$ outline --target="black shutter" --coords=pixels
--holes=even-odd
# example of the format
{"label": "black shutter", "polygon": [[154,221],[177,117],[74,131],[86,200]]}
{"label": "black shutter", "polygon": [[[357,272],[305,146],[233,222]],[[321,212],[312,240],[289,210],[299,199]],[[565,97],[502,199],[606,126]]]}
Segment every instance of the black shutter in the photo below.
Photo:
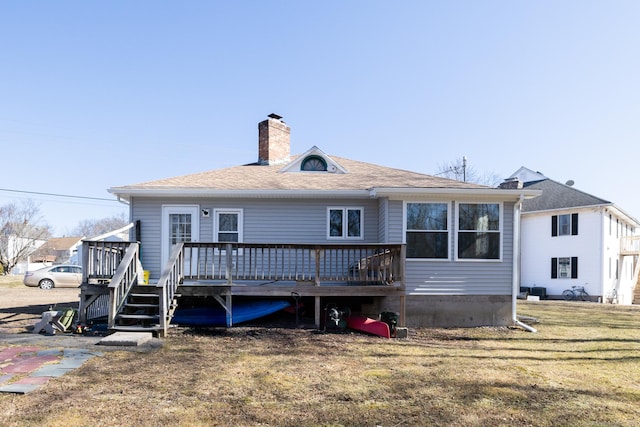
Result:
{"label": "black shutter", "polygon": [[578,277],[578,257],[572,257],[571,260],[571,278],[573,279],[577,279]]}
{"label": "black shutter", "polygon": [[574,235],[578,235],[578,213],[574,213],[571,217],[571,234]]}
{"label": "black shutter", "polygon": [[551,235],[553,236],[557,236],[558,234],[558,217],[557,215],[553,215],[551,218]]}
{"label": "black shutter", "polygon": [[556,279],[557,277],[557,258],[551,258],[551,277],[552,279]]}

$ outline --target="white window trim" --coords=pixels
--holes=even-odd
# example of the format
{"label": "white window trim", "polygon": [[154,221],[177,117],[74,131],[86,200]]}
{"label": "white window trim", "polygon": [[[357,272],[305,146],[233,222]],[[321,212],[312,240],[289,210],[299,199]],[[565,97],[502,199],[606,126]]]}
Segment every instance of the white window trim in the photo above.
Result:
{"label": "white window trim", "polygon": [[441,262],[451,261],[452,257],[452,250],[451,237],[455,234],[452,225],[452,216],[453,212],[452,206],[452,202],[439,200],[409,200],[403,202],[402,227],[403,231],[402,236],[402,243],[406,245],[407,243],[406,239],[407,231],[407,204],[411,203],[432,204],[447,204],[447,230],[449,245],[449,249],[447,254],[447,258],[406,258],[408,262],[420,261]]}
{"label": "white window trim", "polygon": [[[331,206],[327,207],[326,216],[326,238],[329,240],[364,240],[364,236],[365,232],[364,227],[365,222],[364,219],[364,207],[360,206]],[[332,210],[343,210],[343,232],[342,236],[331,236],[330,233],[331,229],[330,224],[331,219],[330,214]],[[360,210],[360,236],[348,236],[348,223],[347,219],[349,210]]]}
{"label": "white window trim", "polygon": [[[503,262],[504,234],[503,230],[504,226],[504,202],[474,201],[467,201],[461,200],[455,202],[455,234],[453,243],[454,255],[454,260],[461,262]],[[499,230],[492,230],[489,232],[500,233],[500,240],[499,257],[496,259],[458,258],[458,236],[460,232],[459,219],[459,208],[461,204],[497,204],[499,207]]]}

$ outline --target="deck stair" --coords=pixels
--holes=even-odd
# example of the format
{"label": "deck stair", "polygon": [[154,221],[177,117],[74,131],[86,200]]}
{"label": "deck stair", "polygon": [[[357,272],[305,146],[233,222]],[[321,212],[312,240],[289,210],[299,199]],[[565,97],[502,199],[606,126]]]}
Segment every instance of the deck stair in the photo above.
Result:
{"label": "deck stair", "polygon": [[[159,314],[160,308],[160,296],[154,286],[139,285],[133,287],[127,298],[125,303],[115,319],[116,323],[113,329],[117,331],[142,332],[152,332],[155,336],[162,328],[160,324]],[[168,318],[169,321],[177,305],[177,301],[175,298],[171,303]]]}

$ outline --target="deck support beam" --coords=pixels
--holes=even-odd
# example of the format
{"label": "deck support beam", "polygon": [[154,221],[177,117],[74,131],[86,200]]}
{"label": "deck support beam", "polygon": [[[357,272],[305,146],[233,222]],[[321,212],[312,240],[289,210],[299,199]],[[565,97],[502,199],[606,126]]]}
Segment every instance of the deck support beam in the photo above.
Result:
{"label": "deck support beam", "polygon": [[213,295],[215,299],[226,312],[226,323],[227,327],[232,327],[232,295],[229,293],[227,293],[224,301],[220,295]]}
{"label": "deck support beam", "polygon": [[321,297],[316,295],[315,300],[315,320],[314,318],[315,323],[315,327],[319,330],[321,326],[320,322],[321,316],[321,306],[320,308],[321,302]]}

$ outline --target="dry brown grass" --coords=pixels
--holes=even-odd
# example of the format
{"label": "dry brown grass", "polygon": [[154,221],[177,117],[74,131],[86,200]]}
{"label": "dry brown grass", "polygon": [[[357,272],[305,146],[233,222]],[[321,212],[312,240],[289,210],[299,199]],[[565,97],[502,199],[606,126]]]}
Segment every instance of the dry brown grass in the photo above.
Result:
{"label": "dry brown grass", "polygon": [[640,338],[638,334],[639,311],[634,307],[621,307],[584,303],[546,302],[520,302],[519,313],[539,319],[535,335],[520,329],[499,328],[410,330],[409,340],[387,340],[356,334],[326,334],[310,330],[255,327],[192,330],[174,328],[161,349],[147,353],[116,351],[91,359],[80,368],[27,395],[0,395],[0,426],[92,426],[96,425],[255,426],[419,426],[432,425],[461,426],[632,426],[640,419]]}

